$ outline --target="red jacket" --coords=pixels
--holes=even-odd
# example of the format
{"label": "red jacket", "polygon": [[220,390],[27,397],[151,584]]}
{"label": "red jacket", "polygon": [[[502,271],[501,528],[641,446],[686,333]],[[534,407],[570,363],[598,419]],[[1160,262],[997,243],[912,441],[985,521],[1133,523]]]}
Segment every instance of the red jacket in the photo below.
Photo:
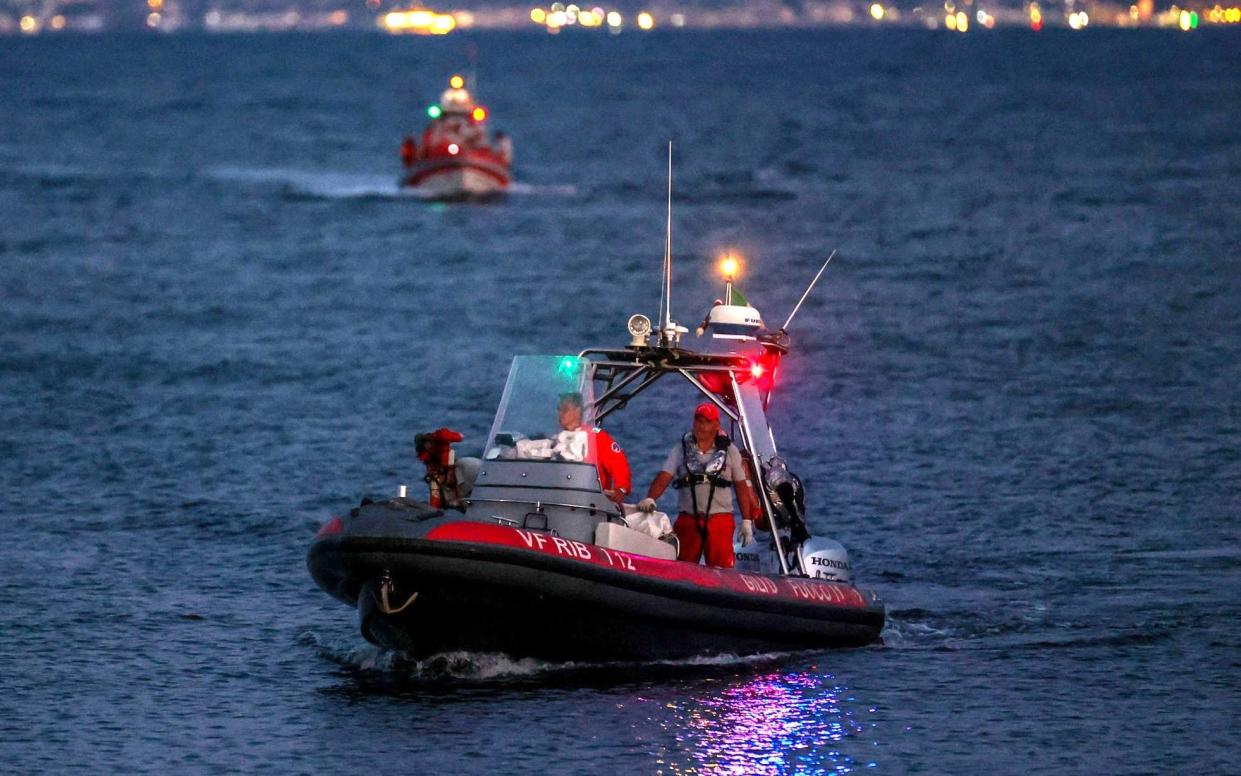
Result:
{"label": "red jacket", "polygon": [[631,491],[631,474],[625,453],[605,430],[592,427],[591,431],[596,451],[596,460],[600,481],[604,490],[620,489],[627,496]]}

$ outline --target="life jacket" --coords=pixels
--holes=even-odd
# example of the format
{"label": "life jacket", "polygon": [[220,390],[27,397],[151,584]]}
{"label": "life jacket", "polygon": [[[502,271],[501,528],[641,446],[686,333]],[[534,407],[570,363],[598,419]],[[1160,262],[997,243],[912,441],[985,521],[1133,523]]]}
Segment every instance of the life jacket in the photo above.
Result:
{"label": "life jacket", "polygon": [[727,452],[732,442],[722,434],[716,436],[713,453],[705,461],[701,459],[693,433],[689,432],[682,438],[684,471],[674,484],[677,489],[693,485],[709,483],[715,486],[726,486],[731,484],[731,480],[721,477],[727,462]]}
{"label": "life jacket", "polygon": [[689,487],[695,515],[701,517],[706,515],[699,508],[695,486],[700,484],[709,483],[708,496],[704,508],[709,510],[717,487],[729,487],[733,481],[722,476],[727,463],[727,455],[731,442],[728,437],[717,433],[712,454],[705,460],[701,460],[694,435],[690,432],[684,435],[682,440],[684,473],[672,484],[676,488]]}

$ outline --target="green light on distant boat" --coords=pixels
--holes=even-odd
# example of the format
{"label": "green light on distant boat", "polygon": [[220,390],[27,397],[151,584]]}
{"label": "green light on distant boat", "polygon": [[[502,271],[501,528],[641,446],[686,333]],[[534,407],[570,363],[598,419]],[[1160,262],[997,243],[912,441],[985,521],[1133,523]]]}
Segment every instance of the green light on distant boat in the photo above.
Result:
{"label": "green light on distant boat", "polygon": [[433,105],[427,108],[427,114],[431,119],[435,119],[440,117],[442,113],[441,108],[437,105]]}

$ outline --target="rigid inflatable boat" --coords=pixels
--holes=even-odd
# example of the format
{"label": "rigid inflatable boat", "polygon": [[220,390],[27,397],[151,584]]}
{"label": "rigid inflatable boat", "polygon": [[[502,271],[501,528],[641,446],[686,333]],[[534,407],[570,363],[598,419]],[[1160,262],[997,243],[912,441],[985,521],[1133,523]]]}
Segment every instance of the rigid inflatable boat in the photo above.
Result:
{"label": "rigid inflatable boat", "polygon": [[[457,460],[451,445],[462,437],[446,428],[418,438],[419,457],[426,464],[430,495],[424,502],[405,495],[368,500],[322,527],[309,550],[308,569],[321,588],[357,611],[361,634],[372,643],[421,656],[452,650],[493,651],[552,660],[643,659],[865,645],[879,640],[886,613],[878,594],[855,585],[845,548],[830,539],[809,536],[801,484],[778,452],[767,416],[776,370],[789,348],[787,326],[768,332],[758,312],[732,288],[730,276],[725,299],[711,308],[691,348],[680,340],[688,331],[672,322],[664,304],[658,332],[642,314],[631,317],[627,347],[586,350],[575,356],[520,356],[515,358],[481,457]],[[713,568],[680,560],[668,524],[605,497],[592,433],[556,430],[556,397],[580,395],[589,425],[600,427],[659,379],[683,380],[693,395],[716,406],[729,439],[739,447],[762,512],[756,539],[747,546],[735,545],[735,568]],[[665,258],[665,290],[670,278],[670,258]]]}

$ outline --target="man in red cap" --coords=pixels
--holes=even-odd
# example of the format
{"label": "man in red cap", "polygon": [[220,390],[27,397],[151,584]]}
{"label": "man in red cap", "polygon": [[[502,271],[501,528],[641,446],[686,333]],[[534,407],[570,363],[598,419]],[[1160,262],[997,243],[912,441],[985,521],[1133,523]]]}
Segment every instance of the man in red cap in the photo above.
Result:
{"label": "man in red cap", "polygon": [[761,513],[756,497],[750,486],[740,451],[728,438],[720,433],[720,413],[714,403],[704,402],[695,409],[692,429],[672,450],[638,507],[642,511],[654,511],[656,501],[671,483],[678,490],[678,516],[674,526],[680,545],[679,560],[697,563],[705,553],[707,566],[730,568],[734,565],[733,539],[735,526],[732,492],[735,488],[743,519],[739,533],[743,547],[753,541],[753,523]]}

